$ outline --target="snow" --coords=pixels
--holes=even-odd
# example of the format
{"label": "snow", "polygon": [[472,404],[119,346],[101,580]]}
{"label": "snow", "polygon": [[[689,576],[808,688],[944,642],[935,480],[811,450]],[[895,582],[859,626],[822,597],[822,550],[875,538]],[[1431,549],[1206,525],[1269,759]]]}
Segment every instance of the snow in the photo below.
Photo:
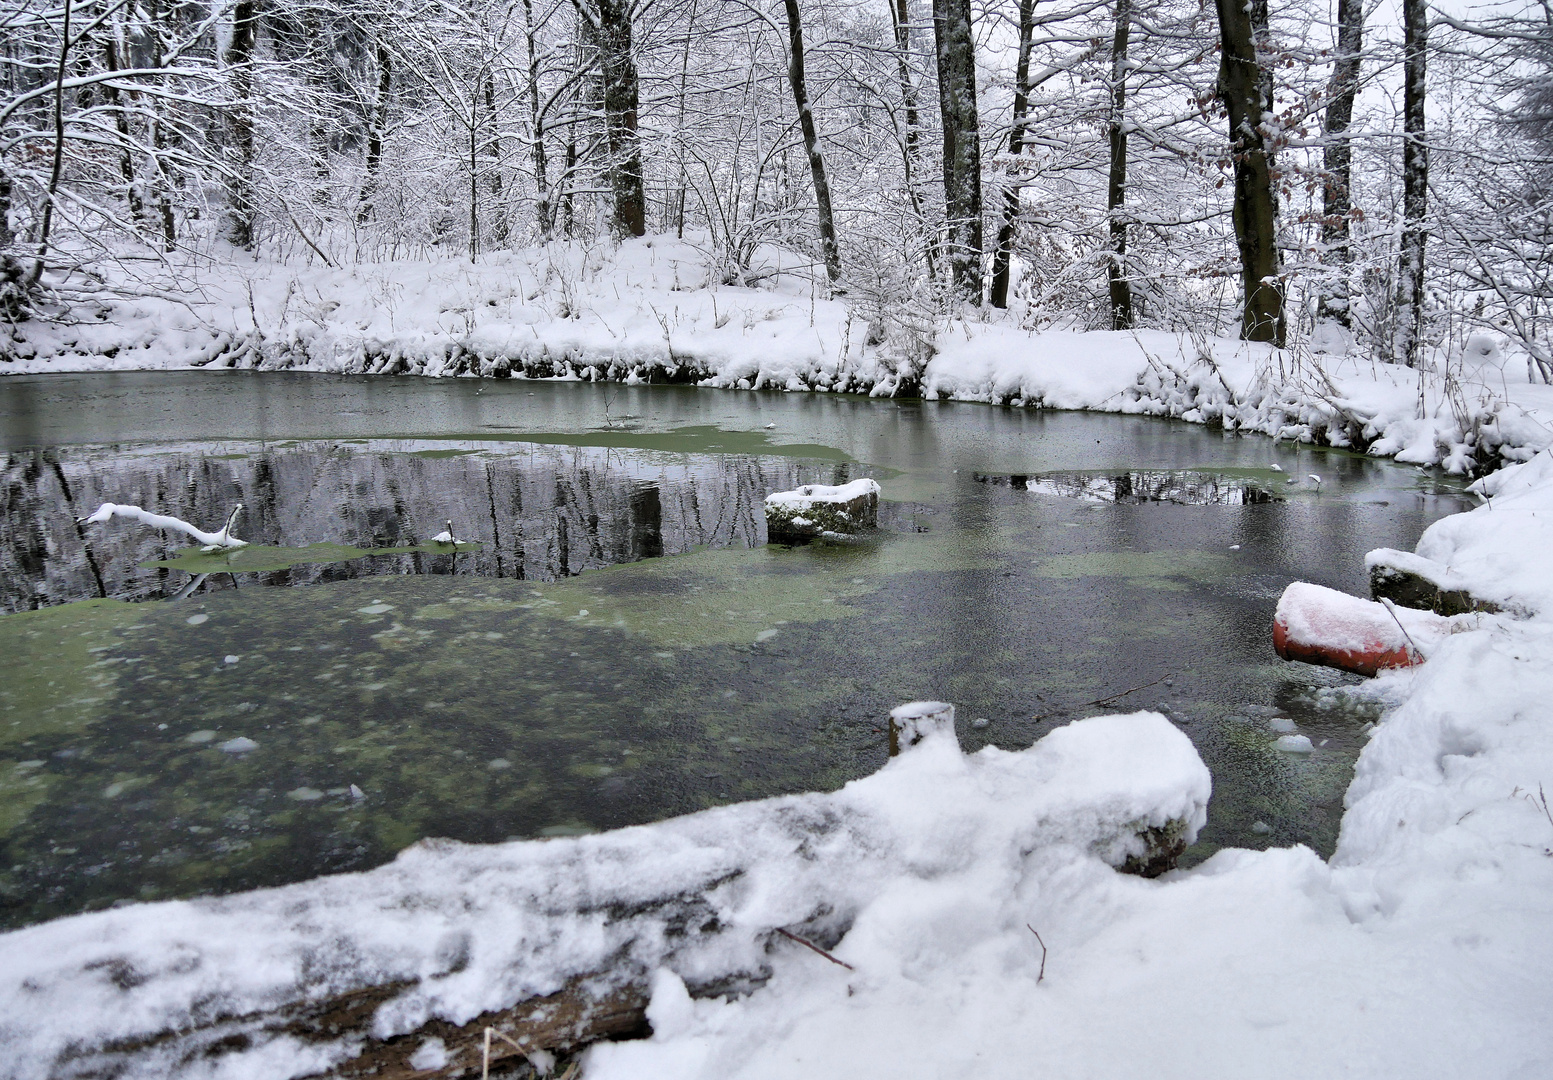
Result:
{"label": "snow", "polygon": [[[1183,822],[1189,840],[1205,821],[1211,779],[1188,738],[1157,713],[1077,720],[1022,752],[962,753],[951,729],[941,727],[879,771],[832,794],[795,796],[726,807],[652,825],[585,837],[479,846],[425,840],[384,868],[218,899],[139,905],[63,919],[0,936],[0,1075],[43,1078],[60,1056],[124,1039],[398,979],[418,984],[377,1012],[377,1036],[413,1031],[434,1015],[460,1024],[487,1010],[555,990],[575,973],[669,970],[691,986],[716,975],[788,968],[790,950],[766,948],[770,927],[805,927],[811,936],[852,928],[837,950],[867,978],[880,949],[903,947],[922,964],[953,948],[959,908],[974,925],[1003,901],[1040,892],[1045,881],[1114,877],[1111,867],[1144,850],[1136,831]],[[252,1046],[223,1057],[222,1076],[285,1078],[315,1067],[318,1053],[257,1035]],[[715,918],[688,932],[652,909],[664,898],[700,894]],[[920,906],[928,901],[952,938],[889,941],[895,924]],[[683,1001],[655,1006],[655,1012],[689,1021]],[[293,799],[316,800],[317,789],[296,789]]]}
{"label": "snow", "polygon": [[[1364,648],[1376,633],[1409,637],[1426,662],[1382,674],[1363,689],[1388,706],[1359,757],[1331,862],[1302,847],[1220,851],[1201,865],[1148,882],[1113,870],[1142,847],[1136,830],[1183,820],[1189,837],[1206,821],[1211,781],[1187,738],[1159,713],[1089,718],[1058,729],[1026,751],[962,753],[942,723],[878,773],[835,792],[743,804],[610,834],[483,846],[422,841],[379,870],[215,899],[128,906],[0,934],[0,1077],[29,1080],[89,1066],[104,1045],[399,980],[413,985],[374,1016],[375,1035],[410,1034],[430,1017],[460,1023],[599,970],[650,984],[651,1039],[595,1046],[585,1057],[584,1080],[792,1078],[814,1076],[1127,1078],[1545,1078],[1553,1057],[1553,819],[1542,796],[1553,766],[1553,388],[1509,381],[1519,362],[1500,339],[1475,334],[1461,347],[1453,398],[1442,373],[1156,331],[1081,334],[967,320],[944,327],[924,365],[870,345],[860,319],[797,274],[775,273],[759,289],[721,285],[694,244],[653,238],[606,250],[563,246],[466,265],[413,264],[304,272],[255,265],[247,282],[216,282],[187,308],[150,299],[121,301],[99,325],[25,325],[16,371],[182,366],[192,363],[355,372],[693,380],[712,386],[923,393],[961,400],[1149,414],[1349,447],[1464,473],[1489,462],[1516,462],[1474,485],[1485,505],[1431,525],[1412,552],[1371,555],[1501,605],[1507,615],[1440,617],[1294,586],[1290,633],[1313,640],[1312,610]],[[296,1077],[330,1066],[351,1049],[250,1030],[211,1059],[146,1056],[117,1063],[121,1077]],[[716,929],[686,934],[635,910],[685,893],[704,893]],[[777,925],[829,940],[850,971],[763,933]],[[744,997],[697,997],[709,978],[735,970],[763,978]],[[1320,759],[1321,749],[1272,718],[1279,749]],[[427,1063],[447,1047],[415,1035]],[[308,803],[326,794],[304,786],[287,794]]]}
{"label": "snow", "polygon": [[1430,656],[1445,635],[1480,624],[1481,616],[1457,616],[1448,619],[1433,613],[1378,603],[1315,584],[1296,582],[1286,588],[1275,611],[1275,621],[1285,626],[1290,643],[1358,655],[1409,652]]}
{"label": "snow", "polygon": [[[0,1076],[42,1078],[62,1053],[86,1053],[107,1042],[396,979],[416,984],[375,1016],[377,1035],[413,1032],[430,1016],[456,1022],[557,987],[574,971],[635,972],[651,989],[651,1039],[595,1046],[584,1056],[584,1080],[789,1080],[809,1076],[1141,1078],[1542,1078],[1553,1055],[1548,972],[1553,952],[1553,819],[1538,798],[1553,773],[1553,624],[1541,602],[1553,492],[1553,453],[1482,481],[1485,506],[1434,525],[1420,543],[1420,555],[1519,602],[1520,616],[1472,616],[1430,642],[1424,664],[1383,674],[1364,689],[1389,705],[1358,760],[1336,853],[1328,864],[1304,847],[1221,851],[1199,866],[1151,881],[1114,873],[1139,825],[1205,821],[1210,779],[1187,738],[1157,712],[1086,719],[1056,730],[1027,751],[963,753],[943,723],[879,772],[830,795],[791,796],[593,836],[481,847],[425,841],[376,871],[212,900],[134,906],[66,919],[0,936]],[[337,1061],[346,1049],[260,1034],[219,1060],[222,1077],[295,1077]],[[650,917],[608,917],[688,886],[706,893],[718,930],[674,937]],[[767,976],[745,996],[696,996],[710,974],[736,969]],[[756,932],[775,925],[821,939],[851,970]],[[211,1076],[218,1067],[194,1055],[185,1068],[146,1058],[122,1076]],[[1284,746],[1320,756],[1307,737],[1287,732]]]}
{"label": "snow", "polygon": [[1476,330],[1457,346],[1448,342],[1424,373],[1371,361],[1354,348],[1334,356],[1313,340],[1285,350],[1204,334],[1026,329],[1007,311],[941,322],[932,333],[930,355],[892,338],[887,320],[877,326],[841,299],[829,299],[805,256],[768,247],[758,250],[745,285],[728,284],[706,238],[687,233],[588,246],[572,242],[489,254],[480,261],[398,262],[330,268],[259,262],[221,268],[188,268],[159,294],[103,301],[77,321],[20,323],[0,371],[16,373],[208,366],[363,373],[691,382],[708,387],[922,394],[931,398],[1155,415],[1343,447],[1466,473],[1529,458],[1553,442],[1553,387],[1526,382],[1524,358],[1497,336]]}
{"label": "snow", "polygon": [[104,503],[95,511],[81,521],[85,524],[101,524],[118,517],[141,522],[154,528],[182,532],[209,548],[235,548],[247,546],[246,542],[229,535],[231,525],[241,508],[240,504],[225,527],[218,533],[205,532],[179,518],[152,513],[133,505]]}
{"label": "snow", "polygon": [[777,492],[767,495],[764,501],[766,506],[782,508],[802,512],[822,503],[840,507],[856,499],[879,495],[881,489],[873,479],[862,478],[840,486],[806,485],[791,491]]}

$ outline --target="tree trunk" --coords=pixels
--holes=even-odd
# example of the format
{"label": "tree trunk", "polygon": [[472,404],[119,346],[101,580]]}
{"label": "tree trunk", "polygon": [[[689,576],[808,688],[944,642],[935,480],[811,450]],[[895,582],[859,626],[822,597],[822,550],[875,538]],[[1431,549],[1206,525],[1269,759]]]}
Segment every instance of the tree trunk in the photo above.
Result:
{"label": "tree trunk", "polygon": [[478,165],[479,143],[479,106],[477,97],[471,93],[467,123],[468,142],[467,147],[469,192],[469,227],[468,254],[472,264],[476,259],[479,247],[479,195],[478,184],[479,174]]}
{"label": "tree trunk", "polygon": [[613,226],[619,236],[643,236],[645,232],[645,200],[643,171],[638,130],[639,87],[637,70],[632,53],[632,22],[635,0],[574,0],[586,31],[598,51],[609,158],[608,168],[614,205]]}
{"label": "tree trunk", "polygon": [[553,216],[550,201],[547,173],[547,162],[544,141],[545,130],[540,87],[540,67],[536,45],[536,29],[533,19],[532,0],[524,0],[525,28],[528,68],[531,153],[536,189],[536,227],[541,243],[550,241],[553,229]]}
{"label": "tree trunk", "polygon": [[830,191],[807,91],[804,64],[804,50],[798,0],[784,0],[789,36],[789,79],[798,113],[816,198],[819,236],[826,273],[832,284],[838,283],[841,275],[841,266],[835,233]]}
{"label": "tree trunk", "polygon": [[392,80],[392,58],[388,50],[382,43],[378,43],[375,50],[378,67],[378,79],[372,116],[369,126],[361,198],[357,216],[358,223],[363,223],[372,217],[379,183],[384,133],[386,129]]}
{"label": "tree trunk", "polygon": [[887,0],[891,15],[896,47],[897,73],[904,112],[905,130],[902,148],[905,185],[915,215],[924,233],[924,257],[929,279],[936,280],[937,274],[933,230],[929,224],[918,184],[918,162],[920,158],[920,121],[915,83],[912,75],[909,12],[907,0]]}
{"label": "tree trunk", "polygon": [[240,0],[234,8],[231,38],[222,60],[230,70],[234,100],[226,115],[228,154],[226,237],[233,246],[250,251],[254,244],[254,224],[253,168],[255,148],[252,95],[253,91],[253,60],[257,14],[255,0]]}
{"label": "tree trunk", "polygon": [[1404,49],[1403,231],[1399,257],[1394,358],[1410,367],[1418,366],[1423,324],[1423,292],[1427,233],[1424,220],[1427,207],[1428,149],[1425,139],[1425,109],[1427,30],[1427,12],[1424,0],[1403,0]]}
{"label": "tree trunk", "polygon": [[492,128],[490,136],[486,143],[486,150],[490,160],[490,172],[489,187],[494,208],[493,231],[493,241],[498,245],[506,245],[508,238],[508,228],[504,195],[499,117],[497,112],[494,91],[494,77],[487,72],[483,90],[487,114]]}
{"label": "tree trunk", "polygon": [[4,161],[0,159],[0,250],[12,244],[13,234],[10,223],[10,216],[12,200],[13,183],[9,174],[4,171]]}
{"label": "tree trunk", "polygon": [[60,50],[52,99],[52,112],[54,135],[50,178],[46,190],[39,232],[38,248],[33,268],[28,279],[29,288],[37,285],[45,269],[54,209],[62,172],[65,138],[64,107],[64,84],[69,52],[72,42],[71,26],[72,4],[67,0],[63,6]]}
{"label": "tree trunk", "polygon": [[933,11],[943,133],[943,165],[947,228],[950,253],[952,287],[960,300],[980,305],[982,290],[982,215],[980,169],[979,121],[976,96],[975,61],[970,0],[934,0]]}
{"label": "tree trunk", "polygon": [[[119,89],[110,83],[103,83],[104,98],[113,111],[115,128],[120,142],[119,171],[125,186],[125,197],[131,218],[138,227],[143,220],[143,201],[137,185],[133,159],[133,145],[128,116],[123,103],[123,96]],[[119,23],[116,19],[109,27],[104,42],[103,60],[105,69],[111,72],[120,70],[118,47]]]}
{"label": "tree trunk", "polygon": [[1338,0],[1336,53],[1332,75],[1327,88],[1328,103],[1323,116],[1325,143],[1323,151],[1324,185],[1322,237],[1322,261],[1331,271],[1319,301],[1317,320],[1335,320],[1346,327],[1351,325],[1350,294],[1348,277],[1353,258],[1351,243],[1351,145],[1347,130],[1351,122],[1359,82],[1364,16],[1363,0]]}
{"label": "tree trunk", "polygon": [[562,183],[561,210],[563,235],[570,239],[574,234],[575,224],[573,185],[572,179],[577,165],[578,157],[575,132],[569,134],[566,144],[565,161]]}
{"label": "tree trunk", "polygon": [[678,176],[672,212],[677,238],[683,239],[688,182],[688,173],[685,161],[685,126],[688,80],[688,61],[695,34],[698,0],[692,0],[688,16],[686,33],[682,44],[681,63],[677,92],[677,106],[675,130],[676,158]]}
{"label": "tree trunk", "polygon": [[1221,63],[1217,92],[1227,108],[1234,180],[1233,218],[1242,270],[1243,313],[1241,334],[1242,340],[1268,342],[1284,347],[1286,330],[1279,256],[1276,244],[1276,204],[1272,183],[1272,159],[1261,129],[1264,112],[1271,107],[1265,91],[1266,79],[1256,56],[1256,35],[1266,27],[1266,0],[1253,0],[1249,5],[1236,0],[1215,0],[1221,32]]}
{"label": "tree trunk", "polygon": [[1130,0],[1116,0],[1111,76],[1112,80],[1112,97],[1109,129],[1110,157],[1107,196],[1110,248],[1107,271],[1112,330],[1127,330],[1133,327],[1133,302],[1126,260],[1128,234],[1124,208],[1127,172],[1127,134],[1125,124],[1126,86],[1131,10]]}
{"label": "tree trunk", "polygon": [[[1029,70],[1033,41],[1035,0],[1019,0],[1019,43],[1016,66],[1012,121],[1009,144],[1009,155],[1017,160],[1023,150],[1028,110]],[[1004,197],[1003,215],[994,256],[990,301],[993,306],[1001,309],[1007,306],[1015,228],[1019,207],[1021,185],[1017,176],[1017,165],[1011,165]]]}

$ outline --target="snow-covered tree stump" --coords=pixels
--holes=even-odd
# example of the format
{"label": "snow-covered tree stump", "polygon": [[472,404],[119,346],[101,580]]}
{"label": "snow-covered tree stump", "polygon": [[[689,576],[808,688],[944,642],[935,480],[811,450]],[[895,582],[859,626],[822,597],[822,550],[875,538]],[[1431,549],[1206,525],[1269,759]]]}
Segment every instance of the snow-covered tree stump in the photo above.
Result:
{"label": "snow-covered tree stump", "polygon": [[918,701],[899,706],[890,712],[888,733],[890,757],[894,757],[930,737],[946,737],[957,741],[954,728],[955,709],[952,704],[934,701]]}
{"label": "snow-covered tree stump", "polygon": [[793,544],[806,543],[828,534],[843,536],[854,535],[876,527],[879,484],[865,477],[840,486],[807,485],[791,491],[772,493],[766,497],[764,504],[769,542]]}

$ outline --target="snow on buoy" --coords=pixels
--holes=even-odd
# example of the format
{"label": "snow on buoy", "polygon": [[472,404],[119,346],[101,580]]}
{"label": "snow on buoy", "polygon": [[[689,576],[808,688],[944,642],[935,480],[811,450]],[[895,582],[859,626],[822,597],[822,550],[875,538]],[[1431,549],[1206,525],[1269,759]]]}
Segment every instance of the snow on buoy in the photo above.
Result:
{"label": "snow on buoy", "polygon": [[1451,620],[1430,612],[1402,608],[1363,599],[1311,583],[1297,582],[1288,585],[1281,597],[1274,617],[1273,644],[1281,659],[1334,667],[1364,675],[1374,675],[1381,670],[1421,664],[1430,649],[1451,632]]}

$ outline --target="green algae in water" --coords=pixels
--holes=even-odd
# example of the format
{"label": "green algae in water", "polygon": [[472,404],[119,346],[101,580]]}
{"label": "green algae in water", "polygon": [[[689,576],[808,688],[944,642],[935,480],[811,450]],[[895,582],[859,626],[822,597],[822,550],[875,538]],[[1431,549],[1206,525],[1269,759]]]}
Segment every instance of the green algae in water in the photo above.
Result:
{"label": "green algae in water", "polygon": [[125,669],[114,653],[123,642],[125,629],[139,629],[139,607],[111,600],[94,600],[0,618],[0,657],[4,657],[0,682],[0,834],[8,833],[49,796],[59,777],[46,767],[48,755],[87,735],[92,724],[107,714]]}
{"label": "green algae in water", "polygon": [[[856,747],[836,748],[821,729],[797,739],[790,719],[819,711],[844,690],[827,677],[785,688],[780,700],[752,688],[743,653],[724,649],[685,658],[619,630],[575,625],[549,615],[524,583],[402,577],[151,606],[110,605],[144,619],[148,631],[128,640],[93,634],[111,647],[104,659],[135,674],[114,701],[83,711],[57,674],[76,680],[93,655],[60,655],[34,682],[26,702],[51,722],[32,726],[6,820],[0,889],[10,924],[130,897],[148,898],[244,888],[378,864],[421,837],[441,835],[484,841],[543,834],[554,827],[600,829],[787,790],[837,786],[856,772]],[[77,604],[0,620],[0,636],[73,630],[91,611]]]}
{"label": "green algae in water", "polygon": [[1209,552],[1185,550],[1167,550],[1148,552],[1099,551],[1055,556],[1037,561],[1035,572],[1037,576],[1056,579],[1077,579],[1089,577],[1110,577],[1130,579],[1153,588],[1182,591],[1190,583],[1210,584],[1250,572],[1242,561]]}

